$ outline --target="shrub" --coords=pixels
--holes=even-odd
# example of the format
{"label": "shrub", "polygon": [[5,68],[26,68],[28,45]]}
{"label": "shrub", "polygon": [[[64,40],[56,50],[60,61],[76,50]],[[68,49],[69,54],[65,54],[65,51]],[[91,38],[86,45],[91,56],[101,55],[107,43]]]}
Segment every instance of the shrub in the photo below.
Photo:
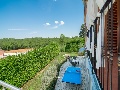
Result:
{"label": "shrub", "polygon": [[9,56],[2,60],[0,60],[0,80],[1,80],[10,84],[18,87],[22,87],[24,83],[25,83],[29,80],[36,75],[37,71],[38,72],[46,66],[54,57],[58,55],[60,50],[58,45],[54,43],[52,43],[42,48],[34,49],[33,51],[29,51],[27,54],[23,54],[16,56]]}

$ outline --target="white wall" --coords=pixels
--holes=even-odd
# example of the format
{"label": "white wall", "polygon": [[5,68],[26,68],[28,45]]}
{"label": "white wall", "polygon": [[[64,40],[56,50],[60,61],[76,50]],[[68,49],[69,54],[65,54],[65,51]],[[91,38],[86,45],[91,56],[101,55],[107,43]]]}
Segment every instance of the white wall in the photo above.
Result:
{"label": "white wall", "polygon": [[103,6],[106,1],[107,0],[96,0],[96,4],[97,4],[100,10],[101,10]]}
{"label": "white wall", "polygon": [[[99,32],[97,34],[97,43],[96,54],[97,64],[96,62],[96,67],[98,70],[100,66],[101,68],[101,58],[102,60],[101,55],[101,47],[104,43],[104,38],[103,40],[104,36],[104,21],[103,17],[105,16],[102,16],[102,20],[101,19],[101,15],[102,14],[98,13],[98,6],[100,10],[101,10],[101,9],[106,1],[107,0],[88,0],[87,4],[87,8],[86,21],[86,25],[88,30],[90,30],[90,26],[93,25],[93,22],[98,15],[100,17],[100,21]],[[92,37],[91,49],[90,46],[90,38],[91,37],[87,38],[86,44],[87,50],[91,50],[89,51],[91,52],[93,57],[94,57],[94,51],[93,53],[94,49],[94,36],[92,36]],[[93,32],[92,32],[92,35],[95,33]],[[101,24],[102,21],[102,25]]]}
{"label": "white wall", "polygon": [[8,56],[17,55],[17,53],[4,53],[4,56]]}
{"label": "white wall", "polygon": [[21,54],[26,54],[26,52],[21,52],[23,53],[18,52],[16,53],[4,53],[4,56],[9,56]]}

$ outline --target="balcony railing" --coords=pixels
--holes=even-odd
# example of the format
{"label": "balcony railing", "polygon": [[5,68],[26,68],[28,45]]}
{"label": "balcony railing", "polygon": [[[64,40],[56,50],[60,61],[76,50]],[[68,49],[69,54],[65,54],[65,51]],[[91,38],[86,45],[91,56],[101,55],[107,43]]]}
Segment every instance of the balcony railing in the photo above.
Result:
{"label": "balcony railing", "polygon": [[21,89],[9,84],[4,82],[0,80],[0,86],[2,86],[2,90],[10,89],[11,90],[21,90]]}

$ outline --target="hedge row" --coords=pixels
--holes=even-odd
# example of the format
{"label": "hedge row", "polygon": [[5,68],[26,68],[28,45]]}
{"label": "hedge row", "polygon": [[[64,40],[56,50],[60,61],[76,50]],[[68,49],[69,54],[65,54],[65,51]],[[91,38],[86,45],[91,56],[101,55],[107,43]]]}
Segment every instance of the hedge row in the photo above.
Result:
{"label": "hedge row", "polygon": [[79,40],[73,40],[71,41],[66,43],[65,52],[78,52],[78,51],[81,46],[80,47],[81,41]]}
{"label": "hedge row", "polygon": [[44,47],[42,48],[32,50],[34,51],[30,51],[26,54],[22,54],[17,56],[9,56],[2,60],[0,60],[0,80],[1,80],[8,83],[18,87],[22,87],[24,84],[25,83],[33,77],[35,76],[35,74],[45,67],[50,61],[51,60],[56,56],[59,54],[60,50],[58,45],[54,43],[51,43],[51,44]]}

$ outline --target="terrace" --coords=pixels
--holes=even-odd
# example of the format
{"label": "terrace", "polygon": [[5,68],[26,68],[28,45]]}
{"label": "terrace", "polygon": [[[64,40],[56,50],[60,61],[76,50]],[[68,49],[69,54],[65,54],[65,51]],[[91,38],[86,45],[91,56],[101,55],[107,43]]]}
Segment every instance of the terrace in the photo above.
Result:
{"label": "terrace", "polygon": [[[75,59],[79,61],[79,63],[76,67],[76,68],[80,68],[81,72],[80,77],[76,77],[77,78],[78,78],[76,83],[72,84],[74,83],[68,83],[71,82],[70,79],[70,78],[74,78],[75,79],[75,75],[71,76],[70,75],[68,79],[66,79],[67,81],[66,83],[64,79],[66,74],[65,73],[67,69],[68,71],[68,67],[72,67],[73,66],[68,59],[62,66],[61,66],[58,79],[55,87],[55,90],[101,90],[99,83],[95,74],[94,75],[94,71],[92,69],[92,65],[88,57],[80,56],[79,56]],[[80,84],[77,84],[78,81],[80,81]]]}

